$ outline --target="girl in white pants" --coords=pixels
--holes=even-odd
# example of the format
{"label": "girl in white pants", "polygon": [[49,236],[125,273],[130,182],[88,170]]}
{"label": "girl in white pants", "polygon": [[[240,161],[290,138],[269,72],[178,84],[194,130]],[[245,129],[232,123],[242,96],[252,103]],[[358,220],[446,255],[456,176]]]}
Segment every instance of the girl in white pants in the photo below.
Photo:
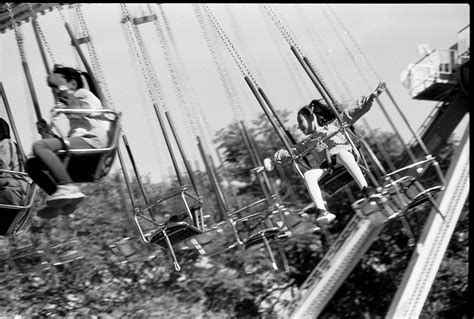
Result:
{"label": "girl in white pants", "polygon": [[[314,154],[316,158],[316,163],[321,163],[318,168],[310,169],[304,173],[304,181],[311,198],[316,206],[317,217],[316,222],[318,226],[326,225],[332,223],[336,217],[335,215],[326,210],[320,187],[318,181],[329,166],[326,159],[326,151],[329,153],[332,164],[342,164],[348,171],[354,179],[365,197],[371,197],[374,193],[373,189],[369,187],[361,170],[355,159],[352,146],[342,131],[328,138],[327,137],[335,133],[340,129],[340,125],[332,109],[320,100],[313,100],[310,104],[300,109],[297,115],[298,128],[306,135],[311,138],[295,145],[294,153],[299,154],[316,145]],[[356,101],[355,106],[341,113],[341,118],[344,123],[352,124],[369,111],[375,99],[385,88],[385,83],[381,82],[374,91],[367,97],[362,97]],[[275,154],[273,159],[278,165],[291,160],[291,156],[286,149],[280,149]]]}

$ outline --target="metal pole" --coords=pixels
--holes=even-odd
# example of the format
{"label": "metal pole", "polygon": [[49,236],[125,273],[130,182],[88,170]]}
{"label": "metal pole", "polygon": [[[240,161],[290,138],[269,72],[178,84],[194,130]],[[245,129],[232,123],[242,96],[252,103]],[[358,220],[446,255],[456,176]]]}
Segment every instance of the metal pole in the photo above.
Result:
{"label": "metal pole", "polygon": [[394,131],[396,135],[402,144],[407,153],[414,164],[416,162],[416,158],[411,149],[407,147],[406,143],[404,143],[404,142],[399,132],[399,131],[396,127],[385,109],[385,108],[378,98],[375,98],[375,99],[377,103],[380,107],[389,123]]}
{"label": "metal pole", "polygon": [[425,144],[421,139],[417,133],[412,128],[404,114],[401,110],[396,102],[393,97],[390,91],[387,88],[387,94],[401,116],[407,126],[419,144],[426,156],[430,155],[430,153]]}
{"label": "metal pole", "polygon": [[176,159],[170,143],[169,138],[164,126],[164,123],[161,116],[160,112],[156,103],[153,104],[159,123],[160,127],[164,137],[173,165],[179,183],[181,187],[184,185]]}
{"label": "metal pole", "polygon": [[173,122],[170,116],[169,112],[166,111],[165,114],[166,116],[171,129],[171,131],[176,141],[179,150],[184,162],[185,166],[186,169],[190,178],[191,183],[197,196],[200,197],[197,188],[193,172],[191,168],[188,160],[183,149],[178,136],[177,135]]}
{"label": "metal pole", "polygon": [[261,106],[267,117],[270,121],[273,127],[277,133],[284,145],[288,152],[291,152],[291,148],[289,144],[280,131],[277,125],[272,118],[264,103],[264,102],[258,93],[256,89],[250,80],[246,75],[244,78],[247,83],[252,91],[258,102]]}
{"label": "metal pole", "polygon": [[[258,88],[258,91],[267,105],[267,106],[271,111],[274,116],[277,120],[281,127],[284,131],[292,143],[295,144],[297,143],[295,139],[291,133],[286,129],[282,121],[274,109],[273,105],[272,104],[264,92],[261,88]],[[308,167],[311,167],[310,163],[306,157],[303,158],[303,159]]]}
{"label": "metal pole", "polygon": [[2,98],[9,121],[19,149],[20,151],[20,167],[24,167],[24,163],[26,162],[26,156],[23,149],[21,142],[20,137],[17,131],[13,116],[6,95],[3,84],[4,83],[0,82],[0,94]]}
{"label": "metal pole", "polygon": [[228,212],[228,207],[227,202],[226,202],[219,184],[218,183],[213,171],[210,166],[204,150],[201,142],[199,137],[197,136],[196,136],[198,147],[205,166],[208,173],[212,188],[213,188],[217,198],[218,204],[221,210],[221,213],[219,217],[219,221],[224,219],[224,216],[226,216]]}
{"label": "metal pole", "polygon": [[125,134],[123,134],[122,137],[124,143],[132,165],[138,184],[146,205],[148,206],[149,202],[144,189],[139,172],[138,171],[131,149],[129,145],[128,140]]}

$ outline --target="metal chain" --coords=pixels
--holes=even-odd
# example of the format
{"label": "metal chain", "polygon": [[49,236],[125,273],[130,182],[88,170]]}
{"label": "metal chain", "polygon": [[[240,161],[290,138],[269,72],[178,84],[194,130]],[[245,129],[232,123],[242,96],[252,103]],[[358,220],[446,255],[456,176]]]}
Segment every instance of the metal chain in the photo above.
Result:
{"label": "metal chain", "polygon": [[163,108],[166,113],[167,109],[164,97],[162,94],[163,91],[161,85],[157,79],[155,70],[150,58],[147,53],[145,43],[137,26],[132,22],[132,29],[134,32],[135,38],[137,39],[138,47],[141,51],[145,69],[154,88],[153,92],[156,96],[160,106]]}
{"label": "metal chain", "polygon": [[87,45],[89,56],[91,59],[91,63],[97,80],[99,84],[105,93],[106,98],[107,102],[107,106],[113,110],[115,109],[110,90],[105,79],[104,73],[101,67],[95,48],[93,44],[92,38],[88,30],[86,22],[81,8],[81,4],[75,4],[75,10],[76,16],[79,21],[81,36],[89,38]]}
{"label": "metal chain", "polygon": [[146,85],[150,97],[153,103],[157,102],[154,95],[153,91],[149,82],[148,75],[142,60],[135,37],[133,35],[133,30],[131,24],[131,19],[125,6],[125,4],[121,4],[122,16],[122,21],[126,37],[133,52],[136,56],[136,60],[138,63]]}
{"label": "metal chain", "polygon": [[[198,127],[196,123],[197,117],[193,112],[193,108],[189,104],[197,101],[195,97],[190,94],[189,99],[186,99],[183,93],[184,90],[189,94],[192,90],[189,89],[189,81],[185,75],[185,69],[178,49],[175,42],[169,25],[163,10],[159,4],[158,5],[160,9],[161,17],[160,21],[162,21],[165,26],[171,47],[171,49],[157,18],[153,22],[162,47],[166,62],[170,71],[176,93],[177,93],[180,104],[184,105],[184,110],[190,124],[193,135],[199,136]],[[173,54],[169,54],[174,50]]]}
{"label": "metal chain", "polygon": [[363,57],[364,61],[366,61],[369,67],[378,80],[378,81],[382,81],[382,79],[370,61],[366,56],[357,41],[354,39],[349,31],[342,22],[334,10],[329,6],[328,7],[329,9],[336,19],[340,25],[344,32],[349,38],[355,46],[357,50],[361,55]]}
{"label": "metal chain", "polygon": [[[160,84],[157,79],[155,70],[147,53],[145,44],[138,28],[133,22],[129,14],[125,4],[121,4],[122,8],[122,12],[124,16],[125,21],[127,22],[131,32],[131,39],[135,38],[137,42],[134,42],[134,49],[137,54],[142,72],[145,77],[145,81],[149,91],[152,100],[156,103],[166,111],[167,111],[164,97],[162,94],[163,91]],[[141,59],[138,53],[139,51],[141,55]]]}
{"label": "metal chain", "polygon": [[370,88],[370,85],[368,80],[361,68],[354,55],[349,48],[346,42],[341,35],[337,29],[335,25],[333,20],[330,17],[326,11],[323,5],[322,10],[322,11],[325,16],[330,23],[330,24],[332,28],[343,45],[346,52],[350,57],[354,64],[361,77],[366,85],[366,86]]}
{"label": "metal chain", "polygon": [[342,90],[340,90],[341,99],[345,101],[345,95],[348,94],[350,100],[354,100],[354,96],[350,88],[345,80],[341,75],[338,70],[333,60],[328,53],[328,48],[326,47],[324,42],[321,38],[316,27],[314,27],[314,21],[310,20],[308,17],[307,11],[302,9],[300,5],[295,5],[297,13],[301,16],[301,21],[306,22],[310,21],[310,23],[306,23],[304,24],[307,34],[311,36],[313,43],[317,43],[318,48],[311,51],[316,53],[319,56],[321,63],[326,64],[330,66],[330,70],[335,73],[335,78],[330,74],[331,79],[332,83],[339,84],[342,86]]}
{"label": "metal chain", "polygon": [[[193,5],[193,8],[196,15],[202,32],[209,50],[210,50],[213,60],[222,83],[223,84],[225,93],[230,105],[234,115],[234,117],[237,121],[244,120],[244,118],[242,110],[239,97],[234,93],[236,90],[229,74],[225,68],[223,63],[222,58],[215,49],[217,45],[218,36],[215,32],[211,34],[212,30],[210,25],[206,21],[198,5]],[[202,116],[205,126],[209,129],[209,124],[206,117]],[[200,113],[203,113],[202,109]],[[211,135],[208,131],[209,136]]]}
{"label": "metal chain", "polygon": [[210,34],[211,31],[208,24],[206,25],[202,12],[197,5],[193,5],[195,13],[198,19],[199,24],[208,48],[210,52],[217,69],[219,76],[224,87],[225,92],[231,106],[235,119],[239,121],[244,119],[243,113],[241,109],[239,104],[238,97],[234,94],[235,90],[232,86],[231,80],[228,73],[225,69],[221,56],[219,56],[215,48],[217,46],[212,41]]}
{"label": "metal chain", "polygon": [[237,51],[232,42],[224,31],[219,23],[206,4],[201,4],[213,25],[217,31],[219,35],[225,44],[234,61],[237,65],[243,76],[247,76],[251,81],[255,87],[259,87],[251,74],[246,65]]}
{"label": "metal chain", "polygon": [[44,34],[40,24],[38,20],[36,12],[35,12],[31,3],[28,3],[33,19],[32,19],[38,32],[40,36],[44,46],[54,66],[56,63],[54,56],[47,40]]}
{"label": "metal chain", "polygon": [[17,22],[14,17],[14,15],[11,7],[9,3],[5,3],[6,5],[9,16],[14,32],[17,45],[20,55],[22,62],[26,61],[26,56],[23,44],[23,37],[21,31]]}
{"label": "metal chain", "polygon": [[63,13],[61,4],[57,3],[56,2],[55,6],[57,9],[60,15],[63,22],[66,23],[67,21],[67,20],[64,15]]}
{"label": "metal chain", "polygon": [[294,68],[291,65],[287,57],[284,53],[281,40],[280,42],[276,37],[276,33],[271,31],[271,21],[269,15],[265,13],[264,8],[259,5],[259,9],[265,23],[266,27],[268,31],[271,35],[273,42],[278,48],[280,54],[283,58],[284,64],[287,69],[292,81],[291,82],[295,84],[297,91],[300,96],[304,97],[304,101],[310,101],[311,97],[310,93],[313,88],[308,87],[308,82],[302,81],[302,78],[296,73]]}
{"label": "metal chain", "polygon": [[296,41],[296,37],[282,17],[275,12],[272,7],[268,5],[264,5],[264,8],[267,13],[274,22],[280,32],[286,40],[288,44],[294,47],[300,54],[308,59],[312,65],[315,72],[325,89],[331,96],[334,96],[331,91],[324,78],[320,73],[313,63],[311,63],[311,59],[307,56],[299,46]]}

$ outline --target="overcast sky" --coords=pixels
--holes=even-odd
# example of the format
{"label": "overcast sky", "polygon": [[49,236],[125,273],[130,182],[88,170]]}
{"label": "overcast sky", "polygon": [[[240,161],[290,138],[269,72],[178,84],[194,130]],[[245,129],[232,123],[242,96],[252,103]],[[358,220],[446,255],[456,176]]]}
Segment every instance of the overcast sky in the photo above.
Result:
{"label": "overcast sky", "polygon": [[[294,35],[293,40],[319,71],[328,86],[338,99],[351,99],[370,92],[381,78],[385,81],[400,107],[408,117],[412,126],[418,128],[434,106],[433,102],[413,100],[400,81],[400,73],[420,58],[418,46],[424,43],[431,48],[447,49],[457,41],[458,32],[470,23],[469,6],[465,4],[438,4],[335,4],[331,5],[309,4],[282,4],[272,5]],[[124,114],[123,125],[141,172],[159,178],[170,162],[140,70],[125,37],[119,4],[83,4],[82,10],[115,107]],[[290,109],[294,120],[297,109],[319,95],[292,53],[284,38],[262,9],[261,4],[209,4],[210,8],[260,88],[264,90],[276,109]],[[194,98],[207,121],[205,132],[210,135],[226,125],[235,118],[209,49],[205,41],[191,4],[164,4],[163,7],[188,75],[188,85],[182,84],[184,98]],[[5,88],[25,150],[30,151],[32,141],[39,138],[34,129],[34,114],[13,32],[9,30],[0,36],[1,80]],[[166,100],[166,107],[177,124],[181,140],[192,158],[198,158],[193,129],[176,97],[172,79],[155,30],[152,23],[139,25]],[[55,62],[75,66],[77,62],[61,17],[57,9],[38,17]],[[48,118],[49,109],[53,105],[52,94],[45,81],[46,74],[33,33],[31,23],[21,25],[27,57],[44,117]],[[235,84],[235,91],[242,103],[241,109],[247,121],[263,113],[245,83],[237,65],[218,38],[213,44],[225,61],[226,72],[231,75]],[[381,111],[376,106],[365,117],[372,127],[391,130]],[[412,139],[410,133],[386,98],[382,97],[394,122],[398,124],[404,140]],[[62,12],[66,20],[76,29],[78,21],[72,10],[65,8]],[[128,5],[135,17],[146,9],[147,5]],[[2,108],[0,116],[6,117]]]}

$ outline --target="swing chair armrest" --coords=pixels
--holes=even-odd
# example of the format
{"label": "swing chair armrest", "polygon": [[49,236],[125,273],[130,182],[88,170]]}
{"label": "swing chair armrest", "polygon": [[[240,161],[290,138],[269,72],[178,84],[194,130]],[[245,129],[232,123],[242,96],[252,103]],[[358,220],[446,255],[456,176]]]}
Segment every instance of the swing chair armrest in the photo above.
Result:
{"label": "swing chair armrest", "polygon": [[28,182],[30,180],[29,176],[26,172],[14,171],[15,170],[0,169],[0,174],[2,173],[6,173],[12,175],[12,177],[22,178],[25,182]]}
{"label": "swing chair armrest", "polygon": [[315,138],[310,137],[296,144],[300,147],[298,148],[302,148],[304,147],[305,149],[294,155],[298,160],[307,155],[316,148],[320,146],[324,146],[325,144],[324,142],[332,138],[336,135],[340,133],[351,126],[351,124],[347,123],[343,123],[341,127],[334,132],[323,138],[319,137]]}
{"label": "swing chair armrest", "polygon": [[[73,114],[82,114],[86,115],[91,114],[101,113],[101,115],[110,114],[115,115],[113,116],[120,117],[122,112],[118,112],[110,109],[95,109],[73,108],[75,109],[69,108],[56,108],[54,109],[56,114],[66,114],[64,115]],[[109,119],[105,117],[104,119],[107,119],[111,121],[115,121],[115,119],[113,120]]]}
{"label": "swing chair armrest", "polygon": [[234,216],[239,213],[255,206],[262,203],[268,199],[266,198],[259,200],[243,207],[237,210],[230,214],[228,215],[230,216]]}
{"label": "swing chair armrest", "polygon": [[100,154],[104,153],[109,152],[115,149],[116,147],[117,146],[113,145],[112,146],[105,148],[84,149],[76,149],[60,150],[55,153],[59,155],[64,154],[85,155]]}
{"label": "swing chair armrest", "polygon": [[395,171],[391,172],[387,174],[382,178],[387,179],[394,178],[392,177],[405,172],[411,173],[409,172],[415,170],[416,171],[417,175],[421,175],[429,166],[435,164],[432,162],[436,162],[435,158],[431,156],[427,156],[427,158],[426,159],[409,165],[401,168]]}

